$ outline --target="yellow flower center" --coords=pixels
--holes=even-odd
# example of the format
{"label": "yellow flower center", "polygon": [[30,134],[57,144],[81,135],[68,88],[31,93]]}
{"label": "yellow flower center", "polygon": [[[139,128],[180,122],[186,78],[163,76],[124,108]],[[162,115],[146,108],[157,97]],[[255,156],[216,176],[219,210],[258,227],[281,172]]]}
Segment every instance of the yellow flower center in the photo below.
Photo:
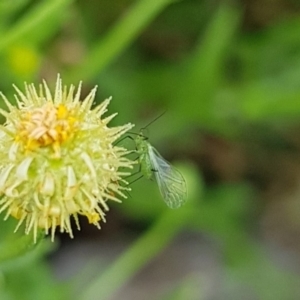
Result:
{"label": "yellow flower center", "polygon": [[30,151],[34,150],[40,147],[44,147],[51,146],[54,152],[56,157],[60,157],[60,145],[73,137],[78,125],[77,119],[73,116],[71,111],[63,104],[59,104],[56,108],[52,103],[47,103],[40,108],[36,108],[21,114],[21,122],[17,125],[18,133],[16,140],[18,141],[22,141],[24,145],[25,150]]}

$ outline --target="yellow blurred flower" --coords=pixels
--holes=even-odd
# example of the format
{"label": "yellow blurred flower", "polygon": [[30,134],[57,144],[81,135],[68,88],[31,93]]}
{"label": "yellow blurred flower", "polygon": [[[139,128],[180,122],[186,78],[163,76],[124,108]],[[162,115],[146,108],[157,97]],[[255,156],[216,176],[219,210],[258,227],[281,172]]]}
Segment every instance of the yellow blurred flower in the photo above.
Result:
{"label": "yellow blurred flower", "polygon": [[31,47],[23,45],[16,45],[8,49],[7,60],[9,65],[8,68],[18,76],[24,78],[28,77],[35,73],[40,63],[40,58],[37,52]]}
{"label": "yellow blurred flower", "polygon": [[116,127],[106,126],[116,114],[103,118],[111,98],[107,99],[97,106],[92,108],[96,91],[95,87],[84,100],[80,100],[81,83],[76,93],[74,86],[63,88],[59,75],[53,96],[46,83],[39,86],[39,91],[32,85],[25,84],[25,93],[16,88],[17,106],[12,106],[5,96],[1,94],[9,110],[0,110],[1,114],[6,118],[6,123],[0,126],[0,212],[6,211],[5,219],[11,216],[19,220],[16,231],[24,221],[26,234],[32,233],[35,241],[39,229],[43,229],[47,235],[50,231],[53,241],[56,227],[59,226],[61,232],[67,231],[72,238],[71,215],[79,228],[78,215],[86,216],[89,222],[100,228],[100,220],[105,221],[105,213],[108,209],[107,200],[112,200],[120,202],[119,197],[126,197],[121,190],[126,190],[124,176],[128,176],[134,162],[125,157],[129,152],[125,148],[113,145],[115,141],[134,125],[130,124]]}

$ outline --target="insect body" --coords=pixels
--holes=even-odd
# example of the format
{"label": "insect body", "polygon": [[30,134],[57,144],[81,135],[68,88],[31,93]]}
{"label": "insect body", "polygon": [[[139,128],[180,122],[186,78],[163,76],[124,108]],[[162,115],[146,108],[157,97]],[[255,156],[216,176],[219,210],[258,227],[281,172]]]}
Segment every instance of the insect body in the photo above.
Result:
{"label": "insect body", "polygon": [[161,194],[166,204],[171,208],[178,208],[186,202],[187,192],[186,183],[183,177],[180,172],[175,169],[171,164],[164,159],[152,145],[148,142],[146,137],[140,132],[135,139],[136,146],[139,157],[139,161],[142,173],[146,178],[150,179],[154,176],[158,185]]}

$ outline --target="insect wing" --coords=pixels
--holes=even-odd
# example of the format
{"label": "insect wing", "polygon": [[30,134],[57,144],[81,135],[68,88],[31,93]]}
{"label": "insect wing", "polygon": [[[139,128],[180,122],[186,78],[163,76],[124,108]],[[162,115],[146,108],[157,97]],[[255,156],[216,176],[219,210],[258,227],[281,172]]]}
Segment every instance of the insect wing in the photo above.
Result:
{"label": "insect wing", "polygon": [[179,171],[178,171],[158,153],[156,149],[149,144],[149,154],[151,163],[160,192],[166,204],[171,208],[178,208],[185,203],[187,196],[187,192],[186,183],[183,177]]}

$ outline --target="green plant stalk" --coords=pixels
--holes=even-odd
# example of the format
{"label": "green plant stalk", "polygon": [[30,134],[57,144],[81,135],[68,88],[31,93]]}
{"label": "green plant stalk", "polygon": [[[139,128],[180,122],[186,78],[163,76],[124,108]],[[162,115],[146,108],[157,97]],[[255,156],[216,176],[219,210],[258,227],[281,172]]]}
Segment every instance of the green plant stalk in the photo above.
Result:
{"label": "green plant stalk", "polygon": [[13,1],[7,2],[9,1],[4,1],[0,2],[0,11],[1,21],[3,21],[3,18],[9,17],[11,13],[14,13],[19,10],[22,9],[28,4],[29,0],[20,0],[18,1]]}
{"label": "green plant stalk", "polygon": [[[176,101],[174,101],[177,110],[190,118],[194,118],[198,122],[209,124],[213,124],[217,123],[212,114],[214,113],[214,103],[212,100],[222,80],[224,64],[228,55],[228,51],[232,45],[237,30],[240,23],[241,11],[224,1],[219,7],[207,28],[205,34],[200,40],[195,52],[190,62],[189,68],[183,76],[182,86],[174,90]],[[188,94],[190,105],[188,106],[180,99],[185,99]]]}
{"label": "green plant stalk", "polygon": [[194,275],[193,273],[188,276],[181,282],[177,285],[175,289],[170,292],[162,297],[158,298],[161,300],[187,300],[185,299],[192,300],[200,300],[204,298],[201,293],[200,290],[199,284],[201,284],[200,279],[200,274],[195,273]]}
{"label": "green plant stalk", "polygon": [[100,42],[96,44],[86,56],[85,60],[68,76],[70,82],[76,82],[79,80],[83,79],[87,81],[94,77],[98,73],[100,72],[120,54],[143,30],[165,7],[174,0],[141,0],[136,3],[128,12],[109,32]]}
{"label": "green plant stalk", "polygon": [[159,220],[140,238],[119,258],[105,272],[87,287],[79,299],[86,300],[103,299],[109,299],[122,286],[133,277],[135,273],[167,246],[178,233],[189,222],[190,214],[188,210],[183,208],[176,211],[170,210],[163,214]]}
{"label": "green plant stalk", "polygon": [[65,9],[64,7],[74,0],[54,0],[52,1],[43,1],[37,5],[29,12],[18,22],[11,28],[7,32],[7,34],[1,36],[0,41],[0,53],[6,49],[10,46],[15,42],[19,40],[24,36],[32,31],[37,30],[41,30],[43,22],[44,22],[53,16],[53,14],[60,13]]}
{"label": "green plant stalk", "polygon": [[22,255],[26,253],[39,244],[39,242],[43,240],[45,235],[43,231],[39,231],[37,235],[37,239],[36,243],[33,242],[33,238],[32,235],[24,235],[20,237],[16,237],[15,239],[11,239],[7,240],[0,245],[0,264],[9,260],[11,260]]}

